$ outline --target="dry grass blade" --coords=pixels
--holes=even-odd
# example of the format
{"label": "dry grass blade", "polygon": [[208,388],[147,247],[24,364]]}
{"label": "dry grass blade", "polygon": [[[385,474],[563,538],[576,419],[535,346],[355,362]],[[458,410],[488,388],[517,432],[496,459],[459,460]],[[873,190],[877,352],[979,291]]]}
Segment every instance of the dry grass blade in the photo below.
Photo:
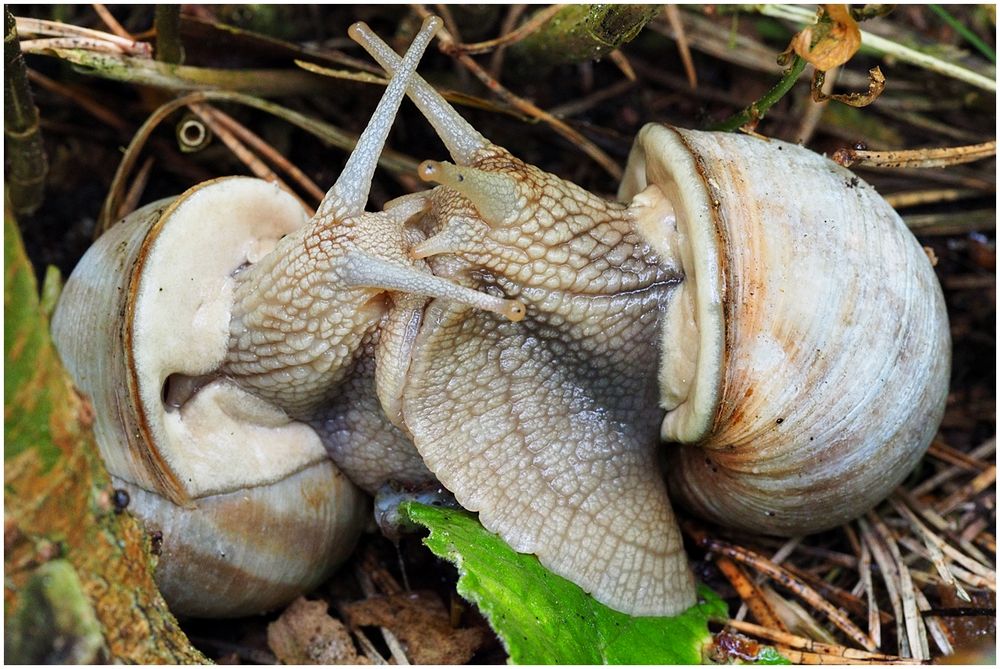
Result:
{"label": "dry grass blade", "polygon": [[[500,35],[504,35],[514,30],[514,26],[529,6],[522,4],[518,4],[510,6],[504,18],[499,31]],[[495,78],[499,78],[503,65],[506,46],[499,46],[494,51],[491,56],[488,70],[491,76]]]}
{"label": "dry grass blade", "polygon": [[[924,616],[923,619],[931,636],[944,656],[950,655],[954,654],[954,649],[949,639],[946,631],[938,618],[934,616]],[[922,614],[932,609],[925,595],[918,588],[915,592],[918,607]]]}
{"label": "dry grass blade", "polygon": [[237,137],[250,146],[272,164],[283,171],[314,199],[317,205],[323,199],[325,192],[303,172],[258,135],[229,115],[217,109],[213,109],[212,114],[219,123],[228,130],[233,132]]}
{"label": "dry grass blade", "polygon": [[109,45],[108,49],[113,49],[122,54],[143,57],[150,57],[152,52],[151,44],[144,42],[139,42],[118,35],[58,22],[26,17],[16,17],[17,29],[19,35],[40,35],[58,38],[77,38],[94,43],[103,43]]}
{"label": "dry grass blade", "polygon": [[369,639],[362,629],[353,629],[352,632],[362,649],[367,659],[374,665],[388,665],[389,663],[379,652],[372,641]]}
{"label": "dry grass blade", "polygon": [[887,588],[895,591],[894,608],[899,607],[896,613],[899,635],[900,655],[921,660],[930,659],[925,627],[916,605],[913,582],[908,568],[903,560],[893,535],[874,511],[865,514],[873,529],[867,529],[867,523],[862,525],[863,530],[871,540],[870,546],[885,577]]}
{"label": "dry grass blade", "polygon": [[996,156],[996,141],[992,140],[984,143],[956,147],[894,151],[871,151],[848,148],[837,150],[832,157],[834,161],[846,167],[853,165],[884,168],[926,168],[952,166],[976,161]]}
{"label": "dry grass blade", "polygon": [[[375,576],[378,572],[377,562],[370,552],[359,564],[355,572],[358,582],[365,597],[370,598],[376,595],[377,591],[375,583]],[[387,627],[379,626],[380,631],[393,659],[395,664],[410,664],[405,652],[395,635]],[[391,590],[399,587],[390,577],[390,581],[395,585]],[[386,573],[379,575],[380,580],[384,579]]]}
{"label": "dry grass blade", "polygon": [[960,488],[943,500],[934,506],[940,514],[946,514],[954,510],[960,505],[968,501],[973,497],[985,490],[996,482],[996,467],[994,464],[978,475],[971,481]]}
{"label": "dry grass blade", "polygon": [[957,596],[967,602],[972,602],[971,598],[954,577],[946,562],[944,553],[939,546],[941,540],[929,529],[921,523],[914,513],[896,498],[892,498],[890,501],[899,514],[908,520],[911,526],[921,538],[926,547],[932,563],[939,574],[946,584],[955,588]]}
{"label": "dry grass blade", "polygon": [[150,156],[143,162],[122,202],[118,212],[116,212],[115,218],[119,219],[138,208],[143,193],[148,182],[151,171],[154,164],[154,159]]}
{"label": "dry grass blade", "polygon": [[849,660],[860,660],[870,663],[913,663],[900,657],[882,653],[862,650],[819,642],[789,633],[742,621],[729,620],[724,623],[733,629],[783,646],[787,649],[803,651]]}
{"label": "dry grass blade", "polygon": [[386,77],[362,71],[355,71],[336,69],[323,66],[307,61],[296,59],[293,61],[298,67],[315,74],[332,78],[386,86],[389,80]]}
{"label": "dry grass blade", "polygon": [[130,34],[117,20],[106,7],[104,4],[96,3],[91,6],[112,33],[124,39],[134,42],[136,41],[135,37]]}
{"label": "dry grass blade", "polygon": [[28,69],[28,77],[34,83],[47,90],[70,99],[82,109],[98,120],[117,130],[125,130],[129,125],[123,118],[87,93],[58,82],[32,69]]}
{"label": "dry grass blade", "polygon": [[194,93],[171,101],[157,108],[137,130],[125,151],[114,176],[95,228],[94,235],[95,239],[108,229],[115,220],[114,215],[119,209],[125,182],[153,130],[166,118],[176,110],[188,104],[204,101],[205,97],[204,93]]}
{"label": "dry grass blade", "polygon": [[771,587],[763,587],[763,592],[766,599],[782,621],[787,629],[802,636],[808,637],[824,643],[835,644],[837,640],[832,633],[823,627],[807,609],[794,600],[783,597]]}
{"label": "dry grass blade", "polygon": [[[938,473],[917,485],[909,492],[907,500],[911,507],[919,511],[919,507],[915,506],[913,500],[934,490],[944,483],[960,475],[964,470],[956,466],[952,466]],[[995,438],[991,438],[970,452],[969,456],[978,461],[984,461],[991,458],[995,452],[996,442]],[[906,494],[905,490],[901,493]]]}
{"label": "dry grass blade", "polygon": [[969,471],[973,471],[978,472],[986,470],[989,466],[987,462],[952,448],[940,440],[935,440],[928,450],[928,454],[941,460],[960,467]]}
{"label": "dry grass blade", "polygon": [[859,564],[860,580],[867,598],[868,612],[868,623],[869,635],[879,648],[881,646],[881,627],[880,612],[871,577],[871,551],[867,543],[862,543]]}
{"label": "dry grass blade", "polygon": [[828,602],[812,588],[803,584],[785,569],[774,564],[766,558],[747,549],[712,539],[708,539],[702,542],[706,549],[722,554],[749,566],[766,575],[796,594],[808,603],[823,612],[829,620],[857,644],[871,651],[877,650],[875,644],[839,609]]}
{"label": "dry grass blade", "polygon": [[669,4],[664,6],[664,11],[667,19],[674,34],[678,51],[682,61],[689,84],[692,89],[696,89],[698,85],[697,73],[695,69],[683,24],[678,6]]}

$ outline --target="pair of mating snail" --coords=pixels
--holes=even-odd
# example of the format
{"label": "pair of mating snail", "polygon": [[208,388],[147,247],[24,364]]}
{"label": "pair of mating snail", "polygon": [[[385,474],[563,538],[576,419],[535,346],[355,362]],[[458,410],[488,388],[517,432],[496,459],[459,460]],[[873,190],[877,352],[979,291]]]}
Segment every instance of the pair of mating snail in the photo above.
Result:
{"label": "pair of mating snail", "polygon": [[[76,382],[95,402],[97,439],[116,484],[131,492],[133,512],[163,535],[157,580],[176,613],[231,616],[277,606],[321,581],[350,551],[368,512],[364,496],[390,481],[416,484],[438,480],[489,529],[615,609],[636,615],[674,615],[696,599],[658,458],[664,450],[670,494],[706,518],[754,531],[794,536],[835,526],[871,508],[902,481],[929,444],[944,411],[951,347],[942,295],[929,259],[890,206],[854,174],[803,148],[773,140],[648,125],[639,132],[615,203],[520,161],[476,132],[413,70],[440,22],[429,18],[402,60],[361,23],[349,31],[393,78],[338,181],[310,220],[292,197],[264,181],[239,177],[214,180],[128,215],[94,244],[68,281],[53,320],[54,339]],[[419,173],[438,187],[391,201],[381,213],[364,211],[376,161],[404,94],[409,95],[441,136],[456,164],[425,161]]]}

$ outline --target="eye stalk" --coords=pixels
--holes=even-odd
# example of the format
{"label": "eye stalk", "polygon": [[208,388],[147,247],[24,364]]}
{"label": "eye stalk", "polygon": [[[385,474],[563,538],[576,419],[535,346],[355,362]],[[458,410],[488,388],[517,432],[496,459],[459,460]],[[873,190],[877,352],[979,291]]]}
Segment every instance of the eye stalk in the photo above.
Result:
{"label": "eye stalk", "polygon": [[466,166],[457,166],[451,163],[426,160],[418,167],[418,175],[423,180],[440,184],[460,193],[472,202],[481,218],[492,227],[500,227],[512,224],[517,218],[519,212],[526,204],[525,199],[520,195],[517,182],[514,178],[500,172],[483,170]]}

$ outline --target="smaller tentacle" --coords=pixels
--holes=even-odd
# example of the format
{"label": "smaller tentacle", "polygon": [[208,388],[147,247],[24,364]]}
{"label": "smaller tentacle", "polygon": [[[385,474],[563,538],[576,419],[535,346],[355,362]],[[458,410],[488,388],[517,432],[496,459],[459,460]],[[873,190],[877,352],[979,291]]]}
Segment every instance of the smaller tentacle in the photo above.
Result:
{"label": "smaller tentacle", "polygon": [[521,301],[504,299],[468,288],[425,272],[420,271],[361,252],[349,254],[342,270],[342,277],[346,285],[359,288],[364,287],[385,289],[456,301],[478,309],[498,314],[514,322],[522,320],[525,315],[525,306]]}
{"label": "smaller tentacle", "polygon": [[422,180],[440,184],[459,192],[471,201],[484,221],[492,227],[499,227],[508,225],[517,217],[519,200],[518,185],[514,178],[506,174],[447,163],[428,160],[423,162],[418,169],[418,174]]}

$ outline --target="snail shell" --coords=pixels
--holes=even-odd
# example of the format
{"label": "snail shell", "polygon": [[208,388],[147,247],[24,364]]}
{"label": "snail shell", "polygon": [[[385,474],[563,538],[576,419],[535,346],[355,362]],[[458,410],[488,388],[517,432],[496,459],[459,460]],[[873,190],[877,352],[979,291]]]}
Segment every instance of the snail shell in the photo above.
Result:
{"label": "snail shell", "polygon": [[264,256],[280,238],[306,224],[307,216],[295,199],[263,180],[235,177],[205,182],[172,199],[145,206],[114,226],[93,245],[68,280],[52,322],[55,344],[77,386],[91,397],[96,412],[95,433],[101,454],[116,484],[131,492],[130,510],[152,531],[162,531],[162,556],[155,576],[168,603],[178,615],[234,616],[275,607],[322,581],[352,550],[368,510],[363,495],[334,467],[314,430],[214,373],[225,355],[235,273]]}
{"label": "snail shell", "polygon": [[868,184],[834,162],[799,146],[738,135],[689,131],[650,123],[638,135],[618,197],[630,201],[653,183],[667,198],[681,238],[684,279],[664,316],[660,378],[664,440],[686,444],[670,448],[668,472],[670,492],[694,511],[717,522],[757,532],[795,535],[834,527],[865,512],[887,496],[913,468],[933,438],[944,411],[950,368],[950,340],[944,298],[928,257],[898,215]]}

